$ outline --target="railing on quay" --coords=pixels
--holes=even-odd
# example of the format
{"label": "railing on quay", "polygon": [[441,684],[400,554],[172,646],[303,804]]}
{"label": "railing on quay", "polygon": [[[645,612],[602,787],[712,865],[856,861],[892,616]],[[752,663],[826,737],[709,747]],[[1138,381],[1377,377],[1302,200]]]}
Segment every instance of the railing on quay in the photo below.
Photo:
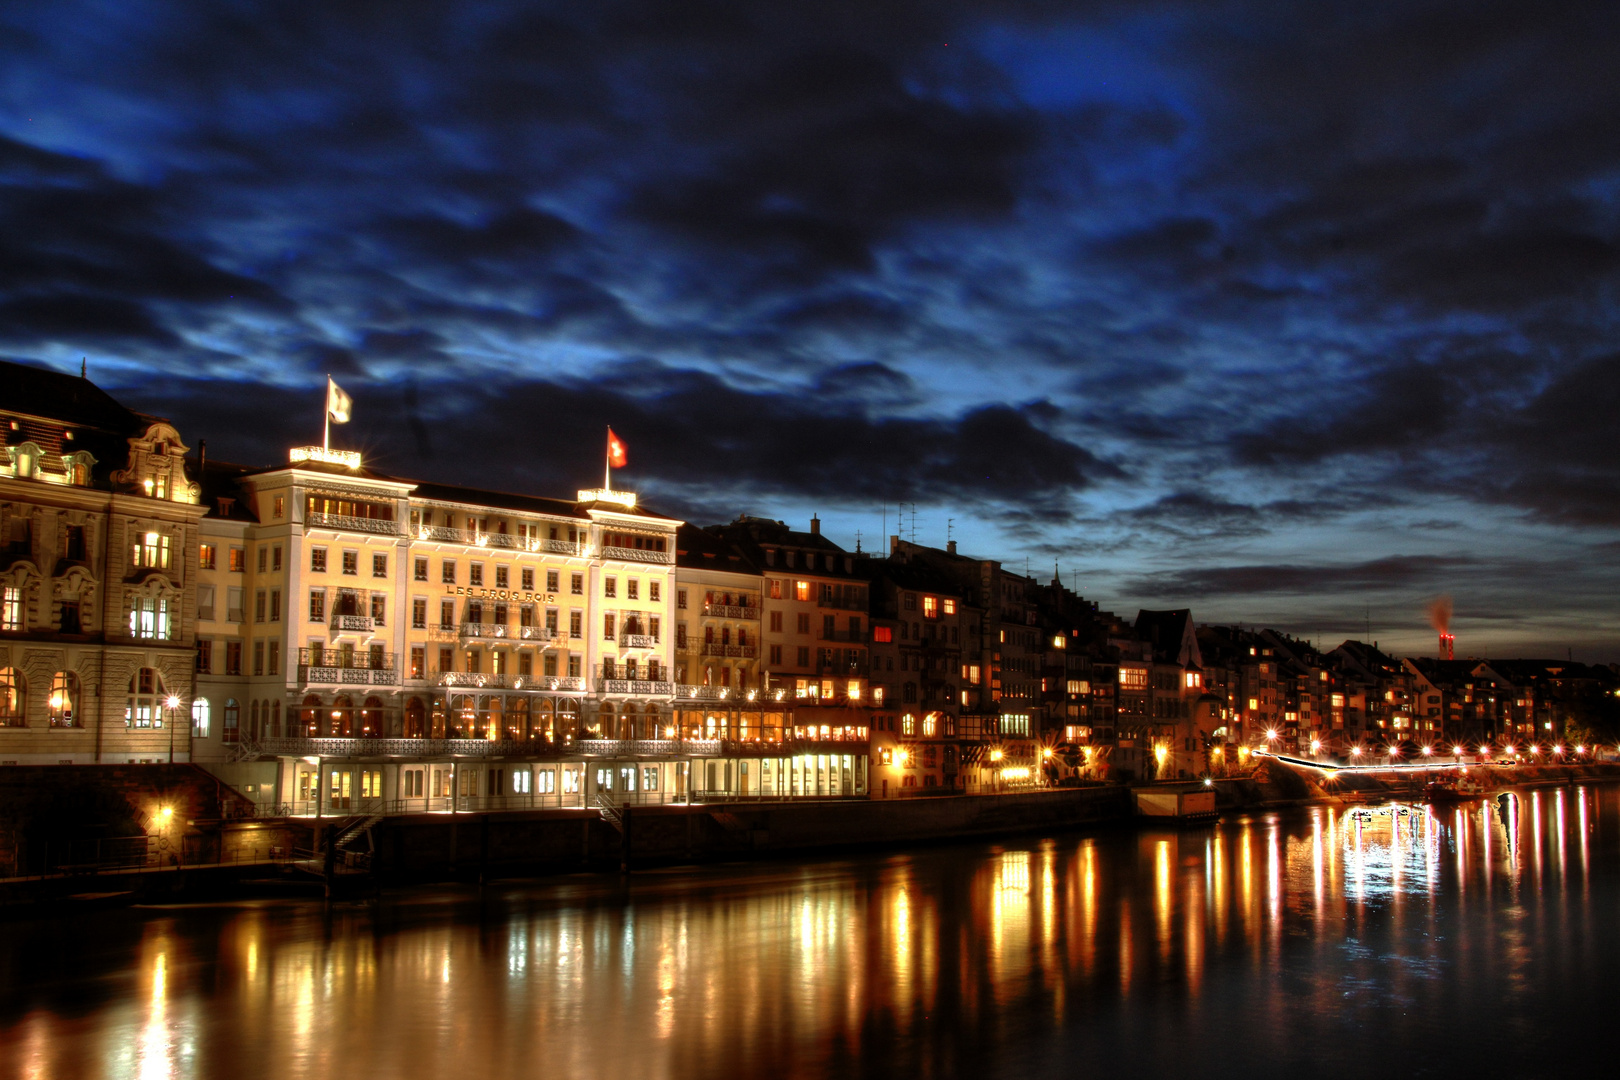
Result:
{"label": "railing on quay", "polygon": [[849,752],[852,746],[866,747],[866,737],[841,738],[836,734],[810,737],[787,735],[778,739],[691,738],[669,739],[468,739],[423,739],[380,737],[300,737],[264,738],[254,745],[259,754],[336,759],[387,758],[510,758],[539,757],[648,758],[774,755],[789,756],[806,753]]}

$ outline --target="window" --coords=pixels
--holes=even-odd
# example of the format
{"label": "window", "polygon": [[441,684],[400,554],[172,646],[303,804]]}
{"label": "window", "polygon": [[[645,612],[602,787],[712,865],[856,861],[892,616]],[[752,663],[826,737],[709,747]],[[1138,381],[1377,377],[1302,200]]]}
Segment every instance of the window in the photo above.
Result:
{"label": "window", "polygon": [[246,572],[245,548],[232,546],[228,550],[228,571],[233,572]]}
{"label": "window", "polygon": [[454,560],[443,560],[441,568],[441,579],[443,583],[452,584],[456,583],[456,566]]}
{"label": "window", "polygon": [[482,563],[471,563],[469,573],[469,584],[473,586],[483,586],[483,573],[484,567]]}
{"label": "window", "polygon": [[170,565],[171,553],[171,537],[154,531],[145,533],[135,541],[132,550],[132,566],[139,568],[168,569]]}
{"label": "window", "polygon": [[210,731],[211,707],[208,698],[198,698],[193,702],[191,711],[192,723],[192,734],[194,738],[208,738]]}
{"label": "window", "polygon": [[567,667],[567,671],[568,677],[577,678],[581,676],[582,672],[582,662],[580,654],[570,654],[568,658]]}
{"label": "window", "polygon": [[26,706],[25,685],[21,675],[15,668],[5,667],[0,669],[0,726],[11,727],[26,727]]}
{"label": "window", "polygon": [[648,587],[649,601],[656,603],[661,601],[661,583],[657,580],[651,580]]}
{"label": "window", "polygon": [[626,598],[629,600],[639,600],[639,580],[633,579],[627,579],[626,586]]}
{"label": "window", "polygon": [[279,520],[285,516],[285,497],[281,495],[275,495],[272,500],[272,517]]}
{"label": "window", "polygon": [[520,571],[521,590],[531,592],[535,590],[535,577],[533,568],[525,568]]}
{"label": "window", "polygon": [[264,668],[265,644],[263,640],[255,640],[253,644],[253,672],[254,676],[263,676],[265,672]]}
{"label": "window", "polygon": [[684,610],[688,608],[687,594],[687,590],[683,589],[677,589],[676,606],[678,610]]}
{"label": "window", "polygon": [[279,572],[282,568],[283,548],[279,545],[274,545],[272,548],[271,570]]}
{"label": "window", "polygon": [[614,613],[606,613],[604,616],[604,632],[603,636],[605,640],[611,640],[615,638],[615,629],[616,619]]}
{"label": "window", "polygon": [[352,550],[345,550],[342,554],[342,574],[350,576],[357,576],[358,572],[358,551]]}
{"label": "window", "polygon": [[455,628],[455,605],[453,600],[441,600],[440,629],[449,630]]}
{"label": "window", "polygon": [[1118,675],[1119,684],[1122,688],[1139,690],[1148,688],[1148,673],[1146,669],[1132,668],[1120,668]]}
{"label": "window", "polygon": [[546,591],[554,593],[558,592],[560,587],[559,581],[560,579],[559,572],[555,570],[548,570],[546,577]]}
{"label": "window", "polygon": [[933,596],[923,596],[923,614],[925,618],[939,618],[939,605],[938,598]]}
{"label": "window", "polygon": [[797,617],[797,632],[800,634],[806,634],[810,633],[810,615],[807,613],[799,613]]}
{"label": "window", "polygon": [[951,598],[946,598],[942,600],[943,606],[944,615],[956,615],[956,601]]}
{"label": "window", "polygon": [[413,574],[414,580],[424,582],[428,581],[428,559],[419,557],[414,560],[414,569]]}
{"label": "window", "polygon": [[54,674],[50,694],[47,702],[49,713],[49,727],[71,728],[81,725],[77,717],[76,706],[79,696],[79,686],[77,677],[73,672],[61,671]]}
{"label": "window", "polygon": [[509,568],[503,565],[496,567],[495,574],[495,587],[498,589],[505,589],[509,587]]}
{"label": "window", "polygon": [[424,679],[425,657],[425,646],[413,645],[410,651],[410,657],[408,673],[407,677],[411,679]]}
{"label": "window", "polygon": [[22,590],[17,586],[5,586],[0,591],[0,630],[11,631],[19,631],[24,630]]}
{"label": "window", "polygon": [[370,601],[370,614],[375,626],[385,626],[386,604],[386,596],[382,594],[372,594]]}
{"label": "window", "polygon": [[166,698],[161,677],[155,669],[142,667],[132,676],[128,685],[128,696],[126,706],[126,727],[141,729],[161,728],[163,724],[162,710],[165,706]]}
{"label": "window", "polygon": [[799,601],[808,601],[812,599],[812,587],[810,582],[801,580],[794,583],[794,589],[795,599]]}
{"label": "window", "polygon": [[269,639],[267,649],[267,674],[274,676],[279,674],[280,643],[279,639]]}
{"label": "window", "polygon": [[212,570],[216,567],[216,545],[204,543],[199,545],[199,569]]}
{"label": "window", "polygon": [[227,621],[237,623],[245,622],[244,603],[245,590],[240,587],[227,587]]}
{"label": "window", "polygon": [[314,547],[310,551],[311,561],[310,570],[314,573],[324,573],[327,569],[327,550],[323,547]]}
{"label": "window", "polygon": [[309,622],[321,623],[325,621],[325,590],[315,589],[309,593]]}
{"label": "window", "polygon": [[874,626],[872,630],[873,637],[873,641],[877,643],[888,643],[892,641],[892,627],[880,627]]}
{"label": "window", "polygon": [[196,664],[196,671],[201,674],[212,674],[212,640],[200,638],[197,643]]}
{"label": "window", "polygon": [[266,591],[261,589],[256,591],[255,600],[255,610],[254,623],[263,623],[266,621],[267,603],[267,595]]}
{"label": "window", "polygon": [[172,625],[172,602],[161,598],[145,597],[132,598],[128,614],[130,636],[143,639],[160,640],[170,637]]}
{"label": "window", "polygon": [[580,573],[573,573],[571,576],[571,587],[570,591],[572,595],[584,595],[584,576]]}
{"label": "window", "polygon": [[262,574],[267,571],[269,548],[263,544],[257,547],[257,571]]}
{"label": "window", "polygon": [[570,612],[570,638],[574,639],[578,639],[582,638],[582,612],[575,610]]}
{"label": "window", "polygon": [[281,622],[281,601],[282,597],[281,590],[277,589],[272,589],[269,595],[270,603],[269,622]]}
{"label": "window", "polygon": [[802,667],[808,667],[810,663],[810,650],[808,646],[800,646],[797,650],[797,666]]}
{"label": "window", "polygon": [[374,553],[372,559],[372,574],[374,578],[386,578],[388,575],[388,555],[380,553]]}
{"label": "window", "polygon": [[240,721],[240,704],[235,698],[229,698],[225,703],[223,711],[222,742],[233,743],[239,741]]}
{"label": "window", "polygon": [[449,647],[440,647],[438,657],[439,671],[444,672],[449,672],[454,670],[454,650]]}
{"label": "window", "polygon": [[427,598],[417,597],[412,600],[412,629],[427,629]]}
{"label": "window", "polygon": [[606,576],[603,582],[603,596],[609,598],[616,598],[617,594],[617,579],[612,576]]}
{"label": "window", "polygon": [[769,651],[769,663],[774,666],[780,666],[783,662],[782,657],[784,648],[780,645],[771,645]]}

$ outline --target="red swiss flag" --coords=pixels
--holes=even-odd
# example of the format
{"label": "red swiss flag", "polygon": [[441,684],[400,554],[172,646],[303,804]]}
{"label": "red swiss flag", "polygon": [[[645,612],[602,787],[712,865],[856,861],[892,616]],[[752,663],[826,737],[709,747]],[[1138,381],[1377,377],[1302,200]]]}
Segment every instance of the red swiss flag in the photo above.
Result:
{"label": "red swiss flag", "polygon": [[609,428],[607,446],[608,460],[611,467],[618,468],[627,467],[627,450],[625,444]]}

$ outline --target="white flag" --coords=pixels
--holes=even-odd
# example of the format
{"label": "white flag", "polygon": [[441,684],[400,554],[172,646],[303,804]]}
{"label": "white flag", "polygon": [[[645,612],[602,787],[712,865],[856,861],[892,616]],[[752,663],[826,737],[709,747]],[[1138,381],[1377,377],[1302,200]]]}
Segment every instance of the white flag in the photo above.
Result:
{"label": "white flag", "polygon": [[328,386],[327,412],[332,421],[338,423],[348,423],[351,417],[352,398],[345,392],[329,377]]}

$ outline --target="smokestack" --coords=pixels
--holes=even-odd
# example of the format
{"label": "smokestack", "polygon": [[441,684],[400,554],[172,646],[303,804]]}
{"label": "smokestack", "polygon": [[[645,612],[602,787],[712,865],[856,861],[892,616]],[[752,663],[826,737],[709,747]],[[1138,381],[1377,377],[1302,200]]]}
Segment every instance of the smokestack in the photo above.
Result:
{"label": "smokestack", "polygon": [[954,555],[957,551],[957,544],[955,540],[949,540],[947,543],[947,552]]}
{"label": "smokestack", "polygon": [[820,535],[820,525],[819,518],[813,515],[810,521],[810,531],[812,535]]}
{"label": "smokestack", "polygon": [[900,540],[899,535],[891,534],[889,538],[889,549],[892,556],[898,549]]}
{"label": "smokestack", "polygon": [[1439,658],[1443,660],[1454,660],[1454,636],[1449,631],[1449,624],[1453,609],[1451,598],[1443,593],[1430,604],[1428,611],[1431,624],[1439,636]]}

